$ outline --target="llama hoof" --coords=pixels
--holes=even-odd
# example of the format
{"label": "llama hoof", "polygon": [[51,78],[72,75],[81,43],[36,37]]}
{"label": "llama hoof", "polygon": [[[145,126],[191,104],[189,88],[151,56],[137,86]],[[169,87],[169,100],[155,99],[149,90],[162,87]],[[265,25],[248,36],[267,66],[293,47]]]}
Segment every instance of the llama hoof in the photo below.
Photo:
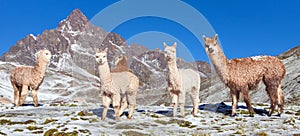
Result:
{"label": "llama hoof", "polygon": [[249,117],[254,117],[254,115],[252,114],[250,114]]}
{"label": "llama hoof", "polygon": [[179,115],[180,118],[185,118],[185,115]]}
{"label": "llama hoof", "polygon": [[268,117],[272,117],[270,116],[273,114],[269,113],[267,115]]}
{"label": "llama hoof", "polygon": [[280,113],[275,116],[281,117],[281,114]]}
{"label": "llama hoof", "polygon": [[233,117],[237,116],[236,112],[235,114],[232,114],[229,116]]}

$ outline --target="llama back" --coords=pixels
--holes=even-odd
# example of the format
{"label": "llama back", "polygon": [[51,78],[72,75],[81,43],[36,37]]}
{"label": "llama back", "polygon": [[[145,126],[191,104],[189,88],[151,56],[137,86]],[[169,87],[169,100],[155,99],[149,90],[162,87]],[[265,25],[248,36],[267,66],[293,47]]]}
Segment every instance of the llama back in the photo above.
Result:
{"label": "llama back", "polygon": [[194,70],[190,69],[179,69],[179,72],[181,76],[182,80],[182,91],[185,91],[190,92],[194,87],[197,90],[201,89],[200,88],[200,77],[198,72]]}
{"label": "llama back", "polygon": [[[257,57],[238,59],[234,59],[229,61],[228,65],[230,68],[228,76],[229,76],[230,81],[228,81],[229,87],[231,82],[237,83],[241,86],[245,86],[245,84],[248,84],[249,89],[252,90],[256,90],[258,87],[263,78],[270,80],[273,80],[273,78],[282,78],[285,74],[285,69],[284,65],[278,58],[269,56],[255,56]],[[279,79],[274,79],[277,80]]]}
{"label": "llama back", "polygon": [[13,82],[18,86],[22,86],[22,84],[29,85],[32,80],[33,76],[32,78],[32,72],[33,74],[34,67],[30,66],[20,66],[13,69],[13,71],[11,73],[10,78],[12,81]]}
{"label": "llama back", "polygon": [[115,72],[113,73],[112,74],[112,78],[115,86],[122,91],[121,94],[124,94],[126,90],[127,91],[137,91],[137,89],[139,85],[139,81],[138,77],[133,74],[134,73],[128,72]]}

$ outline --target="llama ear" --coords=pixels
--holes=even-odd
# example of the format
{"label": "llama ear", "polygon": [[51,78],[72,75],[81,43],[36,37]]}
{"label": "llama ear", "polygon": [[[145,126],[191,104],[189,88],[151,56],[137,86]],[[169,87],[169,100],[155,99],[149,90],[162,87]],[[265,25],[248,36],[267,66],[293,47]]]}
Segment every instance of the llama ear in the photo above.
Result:
{"label": "llama ear", "polygon": [[219,39],[218,38],[218,34],[215,34],[215,40]]}
{"label": "llama ear", "polygon": [[108,49],[107,46],[104,50],[104,52],[108,52]]}
{"label": "llama ear", "polygon": [[203,40],[206,41],[206,36],[204,35],[202,35]]}
{"label": "llama ear", "polygon": [[175,42],[174,41],[173,47],[177,48],[175,47],[177,47],[177,43]]}
{"label": "llama ear", "polygon": [[164,48],[168,47],[167,46],[166,42],[163,42]]}

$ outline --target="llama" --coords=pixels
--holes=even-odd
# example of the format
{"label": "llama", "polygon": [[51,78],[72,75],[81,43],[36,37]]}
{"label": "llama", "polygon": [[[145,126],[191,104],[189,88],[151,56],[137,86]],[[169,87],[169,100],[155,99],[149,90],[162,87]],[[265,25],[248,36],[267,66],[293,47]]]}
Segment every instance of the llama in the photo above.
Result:
{"label": "llama", "polygon": [[270,99],[271,106],[269,111],[268,116],[271,116],[275,109],[278,105],[278,116],[280,116],[283,111],[284,101],[284,94],[281,88],[281,82],[285,74],[286,70],[284,65],[278,58],[270,56],[259,56],[248,58],[236,59],[228,60],[226,57],[217,41],[218,36],[216,33],[215,37],[207,37],[203,34],[203,38],[205,42],[205,50],[213,65],[216,70],[217,74],[225,85],[230,88],[230,92],[232,97],[232,109],[231,116],[235,116],[236,114],[237,103],[239,98],[239,94],[242,93],[250,115],[252,118],[254,113],[251,103],[249,92],[249,90],[257,90],[260,82],[262,81],[266,86],[266,90],[268,95]]}
{"label": "llama", "polygon": [[129,112],[128,119],[131,119],[136,103],[136,97],[138,89],[139,83],[139,79],[132,73],[128,71],[111,72],[108,64],[107,57],[107,49],[106,47],[104,51],[97,50],[96,53],[96,60],[98,64],[99,73],[100,81],[100,88],[102,92],[103,90],[102,100],[103,98],[103,104],[104,108],[102,114],[102,120],[105,120],[108,108],[109,108],[109,104],[112,102],[114,109],[115,115],[115,119],[118,120],[120,119],[120,115],[122,115],[124,111],[127,107],[129,103]]}
{"label": "llama", "polygon": [[15,106],[19,106],[23,105],[28,93],[28,90],[31,90],[32,96],[34,102],[34,106],[37,107],[38,105],[38,100],[37,95],[39,87],[43,81],[46,68],[51,58],[51,52],[48,50],[41,50],[37,52],[37,59],[36,64],[34,67],[30,66],[21,66],[14,68],[10,76],[10,80],[14,90],[14,102]]}
{"label": "llama", "polygon": [[116,67],[110,71],[113,73],[118,72],[122,72],[127,71],[131,72],[129,68],[128,69],[127,57],[125,56],[121,56],[117,58],[115,62],[116,62]]}
{"label": "llama", "polygon": [[182,116],[183,118],[185,115],[184,111],[185,97],[186,93],[189,94],[192,100],[193,104],[193,108],[192,115],[195,117],[198,111],[198,105],[200,101],[199,98],[200,82],[200,78],[199,73],[191,69],[179,69],[177,68],[176,59],[176,46],[177,46],[176,42],[172,45],[174,46],[169,46],[164,43],[165,53],[165,57],[167,60],[168,67],[169,71],[168,76],[169,76],[168,83],[168,89],[170,92],[173,108],[173,115],[175,118],[176,114],[178,105],[179,103],[181,117]]}

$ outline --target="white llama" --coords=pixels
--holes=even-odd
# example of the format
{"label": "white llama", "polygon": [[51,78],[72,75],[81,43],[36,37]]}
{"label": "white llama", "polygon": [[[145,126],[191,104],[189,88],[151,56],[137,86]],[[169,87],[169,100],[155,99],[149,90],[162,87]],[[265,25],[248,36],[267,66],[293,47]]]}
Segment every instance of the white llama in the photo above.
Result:
{"label": "white llama", "polygon": [[101,86],[100,84],[101,91],[103,91],[103,97],[102,95],[104,109],[103,110],[102,116],[102,120],[105,120],[108,108],[109,108],[109,104],[112,102],[114,108],[115,116],[115,120],[119,120],[120,116],[127,107],[129,103],[129,111],[128,120],[132,117],[136,103],[136,97],[138,89],[139,83],[139,79],[132,73],[128,71],[121,72],[123,71],[115,72],[111,73],[108,63],[107,58],[107,53],[108,49],[107,48],[103,51],[97,50],[96,53],[96,60],[98,64],[99,74]]}
{"label": "white llama", "polygon": [[169,46],[164,43],[165,51],[165,57],[167,60],[169,71],[168,76],[169,74],[168,85],[168,89],[170,93],[172,100],[173,108],[174,106],[173,113],[174,118],[176,115],[178,105],[179,103],[181,117],[182,116],[183,118],[185,115],[184,111],[185,99],[186,93],[189,94],[192,100],[193,104],[193,109],[192,113],[195,117],[198,111],[198,105],[200,101],[199,99],[200,83],[200,77],[198,72],[194,70],[190,69],[180,69],[178,70],[176,62],[176,45],[177,47],[176,41],[173,46]]}

